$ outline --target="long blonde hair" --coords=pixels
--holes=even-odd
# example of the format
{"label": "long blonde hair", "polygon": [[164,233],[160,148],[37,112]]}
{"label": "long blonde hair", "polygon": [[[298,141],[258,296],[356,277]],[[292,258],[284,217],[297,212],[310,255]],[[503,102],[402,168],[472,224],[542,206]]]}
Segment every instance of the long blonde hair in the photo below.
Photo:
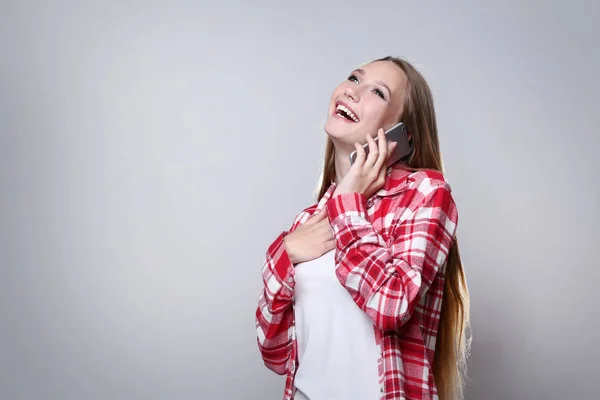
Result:
{"label": "long blonde hair", "polygon": [[[433,363],[433,373],[440,400],[454,400],[463,398],[463,389],[466,377],[466,362],[470,347],[469,296],[456,237],[455,237],[449,251],[446,264],[444,292]],[[408,80],[406,98],[401,119],[412,135],[413,153],[405,163],[408,168],[413,170],[428,169],[443,172],[442,158],[439,143],[436,118],[431,90],[423,76],[409,62],[399,58],[389,56],[374,61],[385,61],[392,62],[404,72]],[[325,150],[324,164],[318,191],[318,200],[322,198],[330,185],[336,179],[335,160],[335,149],[330,138],[328,137]]]}

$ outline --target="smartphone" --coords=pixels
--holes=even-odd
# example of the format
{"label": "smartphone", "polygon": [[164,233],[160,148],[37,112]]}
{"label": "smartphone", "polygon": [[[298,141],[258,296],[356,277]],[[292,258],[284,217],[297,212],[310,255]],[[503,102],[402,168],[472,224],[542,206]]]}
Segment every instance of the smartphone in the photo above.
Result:
{"label": "smartphone", "polygon": [[[408,132],[406,127],[402,121],[385,132],[387,142],[396,142],[397,144],[392,155],[389,156],[387,164],[388,167],[410,154],[412,150],[408,137]],[[350,155],[350,161],[351,165],[356,161],[357,152],[353,151]],[[369,146],[367,142],[363,147],[367,156],[369,152]],[[377,144],[378,141],[378,137],[373,138]]]}

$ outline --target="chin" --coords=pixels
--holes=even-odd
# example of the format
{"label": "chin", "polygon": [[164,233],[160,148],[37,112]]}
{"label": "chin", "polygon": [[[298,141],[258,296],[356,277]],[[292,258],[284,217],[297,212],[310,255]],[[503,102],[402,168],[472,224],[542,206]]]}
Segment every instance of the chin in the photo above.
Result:
{"label": "chin", "polygon": [[354,138],[358,135],[356,134],[358,126],[349,124],[344,122],[337,121],[329,117],[325,125],[325,130],[328,136],[334,140],[340,142],[349,142],[350,144],[354,144],[352,138]]}
{"label": "chin", "polygon": [[333,139],[341,139],[345,136],[343,132],[335,127],[329,126],[326,123],[325,127],[325,131],[328,136]]}

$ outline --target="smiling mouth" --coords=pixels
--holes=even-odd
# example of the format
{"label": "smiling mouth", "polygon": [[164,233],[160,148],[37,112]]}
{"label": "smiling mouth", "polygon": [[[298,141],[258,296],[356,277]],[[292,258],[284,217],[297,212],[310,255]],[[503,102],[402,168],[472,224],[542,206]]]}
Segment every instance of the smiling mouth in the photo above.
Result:
{"label": "smiling mouth", "polygon": [[335,110],[335,114],[349,121],[350,122],[359,122],[359,120],[357,116],[349,109],[343,105],[338,103]]}

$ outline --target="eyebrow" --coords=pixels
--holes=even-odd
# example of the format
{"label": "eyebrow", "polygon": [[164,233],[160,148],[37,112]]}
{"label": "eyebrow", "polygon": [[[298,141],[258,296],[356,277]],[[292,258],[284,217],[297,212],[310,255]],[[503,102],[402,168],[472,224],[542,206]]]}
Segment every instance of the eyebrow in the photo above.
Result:
{"label": "eyebrow", "polygon": [[[379,84],[384,87],[385,87],[390,94],[392,93],[390,89],[387,84],[386,85],[383,81],[379,81],[379,80],[375,82]],[[357,72],[362,75],[366,75],[365,71],[364,70],[359,68],[354,71]]]}

